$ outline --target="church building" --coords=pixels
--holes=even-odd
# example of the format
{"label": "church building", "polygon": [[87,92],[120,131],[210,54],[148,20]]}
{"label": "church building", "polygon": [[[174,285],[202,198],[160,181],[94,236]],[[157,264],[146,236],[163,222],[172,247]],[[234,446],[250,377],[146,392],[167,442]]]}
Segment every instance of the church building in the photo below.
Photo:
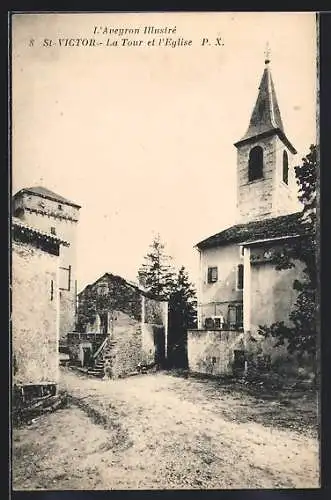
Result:
{"label": "church building", "polygon": [[237,150],[237,223],[230,227],[199,242],[196,246],[200,256],[200,272],[198,290],[198,329],[188,331],[188,350],[189,366],[192,371],[215,374],[230,373],[238,359],[243,358],[248,339],[256,336],[260,325],[268,325],[280,321],[287,323],[297,295],[292,282],[302,274],[303,264],[297,261],[293,269],[277,270],[274,261],[275,255],[281,254],[284,244],[305,236],[301,224],[293,161],[296,149],[285,133],[270,68],[270,59],[266,56],[265,65],[256,100],[247,131],[243,137],[234,144]]}

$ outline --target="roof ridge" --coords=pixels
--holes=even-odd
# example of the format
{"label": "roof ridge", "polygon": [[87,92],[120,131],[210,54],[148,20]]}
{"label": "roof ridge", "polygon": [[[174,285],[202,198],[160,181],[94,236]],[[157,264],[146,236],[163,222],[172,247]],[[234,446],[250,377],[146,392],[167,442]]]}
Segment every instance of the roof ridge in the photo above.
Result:
{"label": "roof ridge", "polygon": [[29,193],[50,199],[56,201],[73,206],[77,208],[81,208],[81,206],[76,203],[53,191],[45,187],[41,186],[30,186],[32,187],[23,188],[16,193],[15,192],[14,198],[20,194],[21,193],[25,193],[23,192]]}

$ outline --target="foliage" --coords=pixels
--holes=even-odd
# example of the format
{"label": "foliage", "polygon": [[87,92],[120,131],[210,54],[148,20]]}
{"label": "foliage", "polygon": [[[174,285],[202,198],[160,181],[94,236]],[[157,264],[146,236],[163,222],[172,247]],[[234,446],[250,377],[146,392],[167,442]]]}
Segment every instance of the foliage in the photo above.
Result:
{"label": "foliage", "polygon": [[196,327],[196,303],[197,305],[196,296],[196,292],[192,284],[189,280],[188,274],[184,266],[181,266],[177,275],[169,301],[169,308],[176,319],[176,323],[185,329],[194,328]]}
{"label": "foliage", "polygon": [[286,344],[290,353],[296,352],[301,355],[308,353],[314,355],[316,351],[316,339],[317,335],[316,312],[317,273],[316,256],[316,191],[318,160],[318,148],[311,144],[309,153],[302,160],[302,164],[294,168],[299,188],[299,200],[303,205],[303,209],[299,219],[305,236],[297,239],[283,248],[282,255],[279,255],[276,261],[276,269],[287,269],[293,267],[295,260],[301,260],[304,264],[304,276],[301,281],[296,279],[293,284],[293,288],[298,292],[298,296],[290,316],[291,326],[287,326],[282,322],[275,323],[270,326],[260,326],[260,333],[266,336],[270,336],[276,339],[276,345]]}
{"label": "foliage", "polygon": [[81,332],[85,331],[87,325],[94,322],[97,312],[96,300],[97,296],[96,294],[96,290],[89,286],[81,293],[78,299],[77,318],[77,323],[76,327],[77,331]]}
{"label": "foliage", "polygon": [[138,272],[139,280],[146,290],[159,298],[168,300],[169,307],[168,340],[168,357],[172,359],[172,364],[178,366],[185,367],[187,364],[187,354],[186,350],[187,334],[187,329],[196,327],[197,320],[196,307],[196,292],[193,285],[189,280],[188,273],[183,265],[176,274],[170,262],[171,258],[165,254],[165,245],[161,242],[159,234],[150,245],[151,251],[145,256],[145,263],[140,268]]}
{"label": "foliage", "polygon": [[157,234],[150,245],[150,250],[144,258],[145,262],[141,266],[138,271],[138,278],[139,282],[143,287],[157,298],[162,299],[169,299],[173,286],[175,273],[171,261],[171,257],[165,253],[165,244],[161,241],[159,233]]}

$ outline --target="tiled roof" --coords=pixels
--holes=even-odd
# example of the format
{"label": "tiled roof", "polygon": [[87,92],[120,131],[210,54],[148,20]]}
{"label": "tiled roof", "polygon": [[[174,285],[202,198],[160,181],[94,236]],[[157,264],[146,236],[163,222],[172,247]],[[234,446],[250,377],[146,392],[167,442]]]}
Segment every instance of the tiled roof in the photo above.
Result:
{"label": "tiled roof", "polygon": [[37,239],[41,239],[54,242],[56,244],[61,244],[65,246],[69,246],[69,243],[55,235],[42,231],[38,228],[29,225],[25,222],[18,218],[12,216],[12,228],[17,230],[22,233],[26,233],[31,235],[37,238]]}
{"label": "tiled roof", "polygon": [[249,126],[246,133],[242,139],[235,144],[235,146],[254,140],[261,136],[267,136],[273,134],[277,134],[284,142],[288,146],[292,153],[296,154],[296,150],[286,137],[276,94],[274,85],[269,65],[269,61],[266,61],[266,64],[260,84],[257,100],[251,116]]}
{"label": "tiled roof", "polygon": [[202,249],[225,245],[229,243],[242,243],[273,238],[285,237],[301,235],[305,235],[306,231],[300,220],[301,212],[297,212],[292,214],[257,221],[253,221],[245,224],[238,224],[230,227],[218,233],[203,240],[196,245],[197,248]]}
{"label": "tiled roof", "polygon": [[38,195],[42,197],[67,204],[77,208],[81,208],[81,206],[69,200],[62,196],[55,193],[48,189],[41,186],[36,186],[34,187],[24,188],[14,195],[15,198],[18,194],[25,193],[29,193]]}

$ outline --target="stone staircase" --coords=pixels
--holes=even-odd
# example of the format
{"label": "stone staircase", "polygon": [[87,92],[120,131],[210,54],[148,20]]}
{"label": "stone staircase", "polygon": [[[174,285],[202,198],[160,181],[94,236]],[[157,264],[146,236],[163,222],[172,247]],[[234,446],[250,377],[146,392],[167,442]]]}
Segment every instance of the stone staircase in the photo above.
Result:
{"label": "stone staircase", "polygon": [[93,367],[88,369],[87,374],[90,375],[100,378],[103,378],[104,376],[104,359],[101,357],[97,359]]}
{"label": "stone staircase", "polygon": [[108,338],[100,347],[96,354],[95,362],[93,367],[88,370],[88,374],[102,379],[105,375],[105,363],[106,359],[111,359],[114,354],[114,349],[117,343],[112,339]]}

